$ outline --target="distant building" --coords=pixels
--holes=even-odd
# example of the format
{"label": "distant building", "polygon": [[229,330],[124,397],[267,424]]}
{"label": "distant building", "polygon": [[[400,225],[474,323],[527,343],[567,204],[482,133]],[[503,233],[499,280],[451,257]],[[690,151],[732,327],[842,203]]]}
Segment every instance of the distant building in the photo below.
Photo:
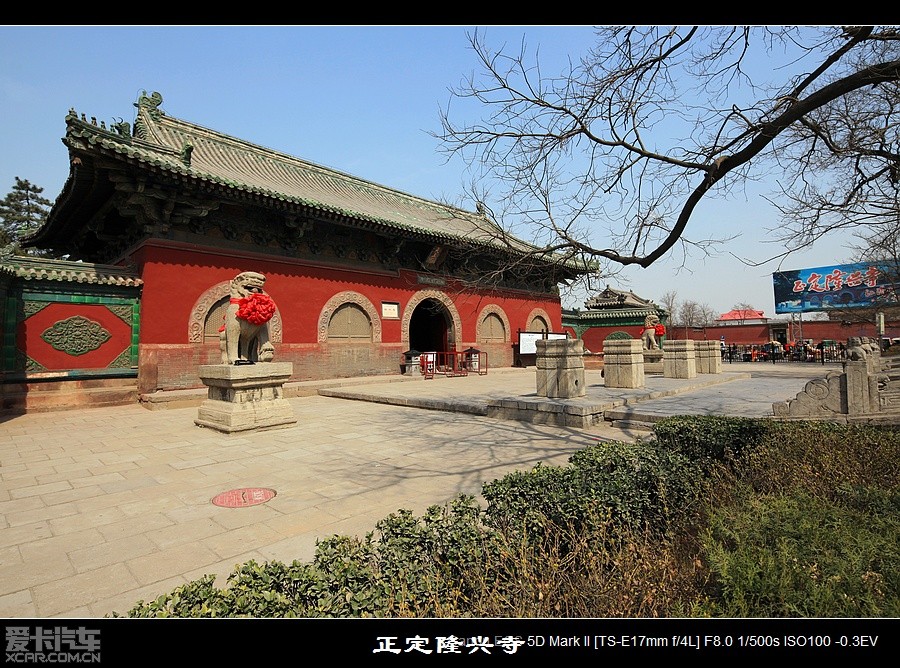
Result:
{"label": "distant building", "polygon": [[665,323],[669,313],[653,302],[642,298],[629,291],[617,290],[607,286],[603,291],[584,302],[586,311],[562,310],[562,327],[574,337],[583,340],[585,349],[595,353],[602,352],[604,339],[611,337],[641,339],[645,320],[648,315],[656,315]]}
{"label": "distant building", "polygon": [[766,324],[768,320],[763,311],[747,309],[734,309],[726,313],[722,314],[714,321],[715,325],[741,325]]}
{"label": "distant building", "polygon": [[[749,346],[762,346],[774,340],[784,344],[791,344],[802,339],[809,342],[831,341],[846,342],[850,336],[877,337],[874,320],[803,320],[798,317],[771,319],[765,316],[764,311],[752,309],[735,309],[723,314],[710,326],[670,326],[668,313],[656,304],[629,291],[616,290],[607,286],[603,291],[585,302],[585,310],[562,310],[562,327],[573,337],[582,339],[586,349],[594,353],[602,352],[603,342],[607,337],[640,339],[645,317],[652,314],[658,315],[667,327],[665,339],[717,340],[726,345]],[[900,336],[900,320],[892,319],[885,322],[885,338]]]}

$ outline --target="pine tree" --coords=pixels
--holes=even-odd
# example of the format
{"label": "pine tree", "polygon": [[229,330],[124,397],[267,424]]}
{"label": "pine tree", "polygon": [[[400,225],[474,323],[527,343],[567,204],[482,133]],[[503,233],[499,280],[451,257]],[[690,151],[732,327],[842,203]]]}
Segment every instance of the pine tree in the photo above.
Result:
{"label": "pine tree", "polygon": [[20,255],[27,254],[41,256],[53,256],[52,252],[44,251],[24,251],[21,247],[22,238],[38,230],[47,218],[52,202],[41,195],[43,188],[38,187],[16,176],[14,188],[0,202],[0,248],[4,255]]}

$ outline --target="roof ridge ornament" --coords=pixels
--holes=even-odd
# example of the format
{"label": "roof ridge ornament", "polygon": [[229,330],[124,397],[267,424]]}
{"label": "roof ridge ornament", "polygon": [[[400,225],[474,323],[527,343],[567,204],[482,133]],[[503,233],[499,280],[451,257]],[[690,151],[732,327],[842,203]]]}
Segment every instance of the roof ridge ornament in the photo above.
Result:
{"label": "roof ridge ornament", "polygon": [[117,119],[119,120],[110,124],[110,129],[115,132],[120,136],[126,138],[131,138],[131,130],[130,123],[126,121],[121,117]]}
{"label": "roof ridge ornament", "polygon": [[145,89],[135,105],[135,106],[148,112],[155,120],[165,114],[159,108],[163,100],[162,95],[158,92],[154,92],[148,96]]}
{"label": "roof ridge ornament", "polygon": [[140,139],[147,139],[149,134],[149,130],[143,115],[145,114],[153,120],[158,121],[165,114],[159,108],[163,100],[162,95],[158,92],[154,92],[148,96],[145,89],[134,104],[138,111],[135,121],[135,135]]}

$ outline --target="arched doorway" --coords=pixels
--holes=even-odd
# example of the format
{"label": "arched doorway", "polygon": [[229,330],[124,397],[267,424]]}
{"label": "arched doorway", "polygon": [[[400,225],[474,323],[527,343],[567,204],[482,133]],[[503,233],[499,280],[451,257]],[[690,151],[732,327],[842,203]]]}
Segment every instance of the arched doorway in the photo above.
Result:
{"label": "arched doorway", "polygon": [[428,298],[420,302],[415,308],[410,318],[409,333],[409,344],[411,349],[421,352],[436,352],[449,350],[454,338],[451,334],[452,328],[452,319],[446,307],[439,300]]}

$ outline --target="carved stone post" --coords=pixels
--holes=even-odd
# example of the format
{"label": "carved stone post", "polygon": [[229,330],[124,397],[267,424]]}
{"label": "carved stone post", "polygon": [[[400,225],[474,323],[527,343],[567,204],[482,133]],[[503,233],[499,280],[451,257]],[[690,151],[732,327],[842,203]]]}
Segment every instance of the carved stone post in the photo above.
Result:
{"label": "carved stone post", "polygon": [[645,387],[645,352],[641,340],[631,339],[608,339],[603,343],[604,363],[604,383],[606,387],[627,388],[634,388]]}
{"label": "carved stone post", "polygon": [[697,374],[716,374],[721,373],[721,355],[719,349],[720,347],[718,341],[698,341],[696,344]]}
{"label": "carved stone post", "polygon": [[844,363],[844,370],[846,377],[846,397],[847,414],[852,415],[859,415],[871,412],[869,373],[870,362],[867,358],[860,360],[849,360]]}
{"label": "carved stone post", "polygon": [[722,355],[720,342],[716,341],[708,341],[707,344],[709,349],[710,363],[710,369],[709,373],[714,374],[718,374],[722,373]]}
{"label": "carved stone post", "polygon": [[695,342],[691,340],[667,340],[664,345],[663,372],[664,377],[689,379],[697,376],[697,366],[695,354]]}
{"label": "carved stone post", "polygon": [[551,398],[568,398],[584,396],[586,392],[584,369],[584,353],[583,342],[579,339],[563,339],[549,340],[541,339],[536,341],[536,395]]}

